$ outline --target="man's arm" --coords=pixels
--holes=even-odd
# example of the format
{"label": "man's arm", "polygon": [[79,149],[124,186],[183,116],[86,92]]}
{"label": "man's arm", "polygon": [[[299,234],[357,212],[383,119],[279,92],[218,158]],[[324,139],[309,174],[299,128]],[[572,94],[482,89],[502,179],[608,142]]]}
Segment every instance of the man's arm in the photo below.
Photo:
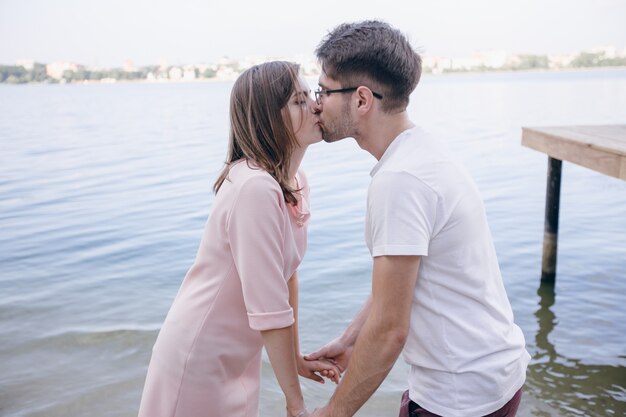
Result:
{"label": "man's arm", "polygon": [[370,312],[373,297],[369,296],[368,299],[360,311],[341,335],[316,351],[304,356],[304,359],[311,361],[325,358],[330,360],[337,365],[341,373],[348,367],[349,359],[359,334]]}
{"label": "man's arm", "polygon": [[420,260],[420,256],[382,256],[374,258],[371,304],[369,313],[356,341],[347,370],[328,405],[312,414],[313,416],[342,417],[353,416],[377,389],[392,368],[404,345],[409,331],[410,313]]}

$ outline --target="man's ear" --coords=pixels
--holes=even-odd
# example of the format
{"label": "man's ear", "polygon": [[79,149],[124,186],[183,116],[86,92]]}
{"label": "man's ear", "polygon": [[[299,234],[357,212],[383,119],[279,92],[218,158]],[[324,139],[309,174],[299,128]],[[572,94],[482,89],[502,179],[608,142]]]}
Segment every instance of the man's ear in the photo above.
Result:
{"label": "man's ear", "polygon": [[375,98],[372,93],[372,92],[367,86],[361,86],[357,88],[355,93],[355,97],[357,101],[357,111],[362,114],[368,113],[371,109],[373,105]]}

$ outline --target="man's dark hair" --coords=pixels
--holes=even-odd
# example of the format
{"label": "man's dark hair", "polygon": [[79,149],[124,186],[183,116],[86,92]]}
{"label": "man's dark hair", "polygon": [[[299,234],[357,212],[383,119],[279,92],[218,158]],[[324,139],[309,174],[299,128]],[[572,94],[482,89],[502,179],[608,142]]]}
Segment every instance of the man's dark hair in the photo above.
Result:
{"label": "man's dark hair", "polygon": [[410,95],[417,85],[421,75],[421,57],[411,46],[405,35],[385,22],[371,20],[354,23],[344,23],[332,30],[320,43],[315,52],[325,74],[331,78],[340,82],[344,88],[364,85],[383,95],[382,110],[389,112],[406,109]]}

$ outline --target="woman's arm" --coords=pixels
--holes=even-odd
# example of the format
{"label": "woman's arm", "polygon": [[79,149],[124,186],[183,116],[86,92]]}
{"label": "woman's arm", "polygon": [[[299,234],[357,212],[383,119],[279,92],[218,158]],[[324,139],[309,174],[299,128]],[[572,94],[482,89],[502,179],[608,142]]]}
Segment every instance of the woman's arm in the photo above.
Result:
{"label": "woman's arm", "polygon": [[299,292],[298,277],[296,270],[291,277],[288,282],[289,296],[289,303],[293,310],[294,320],[293,329],[294,327],[294,352],[297,359],[300,355],[299,339],[298,310]]}
{"label": "woman's arm", "polygon": [[295,353],[299,375],[323,384],[325,380],[315,372],[319,372],[324,376],[338,383],[340,374],[338,367],[326,360],[306,361],[300,352],[299,341],[298,310],[298,293],[299,289],[297,271],[292,276],[288,282],[289,294],[289,302],[293,310],[294,318],[294,343]]}
{"label": "woman's arm", "polygon": [[284,328],[261,331],[263,342],[276,377],[286,399],[287,416],[291,416],[306,415],[303,398],[298,378],[294,341],[294,325]]}

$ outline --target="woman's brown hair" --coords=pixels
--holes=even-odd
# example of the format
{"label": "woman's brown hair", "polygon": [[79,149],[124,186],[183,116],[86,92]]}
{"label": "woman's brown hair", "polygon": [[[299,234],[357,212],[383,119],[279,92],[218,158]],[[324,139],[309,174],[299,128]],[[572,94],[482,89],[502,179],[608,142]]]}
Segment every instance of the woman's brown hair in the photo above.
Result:
{"label": "woman's brown hair", "polygon": [[230,133],[226,165],[212,188],[217,193],[225,180],[227,180],[230,169],[234,163],[242,159],[252,161],[262,169],[268,172],[280,185],[285,201],[295,205],[297,201],[295,194],[297,190],[290,186],[289,175],[290,159],[294,149],[298,144],[289,120],[288,112],[284,111],[289,100],[299,83],[299,64],[282,61],[273,61],[254,66],[243,72],[235,82],[231,92],[230,103]]}

